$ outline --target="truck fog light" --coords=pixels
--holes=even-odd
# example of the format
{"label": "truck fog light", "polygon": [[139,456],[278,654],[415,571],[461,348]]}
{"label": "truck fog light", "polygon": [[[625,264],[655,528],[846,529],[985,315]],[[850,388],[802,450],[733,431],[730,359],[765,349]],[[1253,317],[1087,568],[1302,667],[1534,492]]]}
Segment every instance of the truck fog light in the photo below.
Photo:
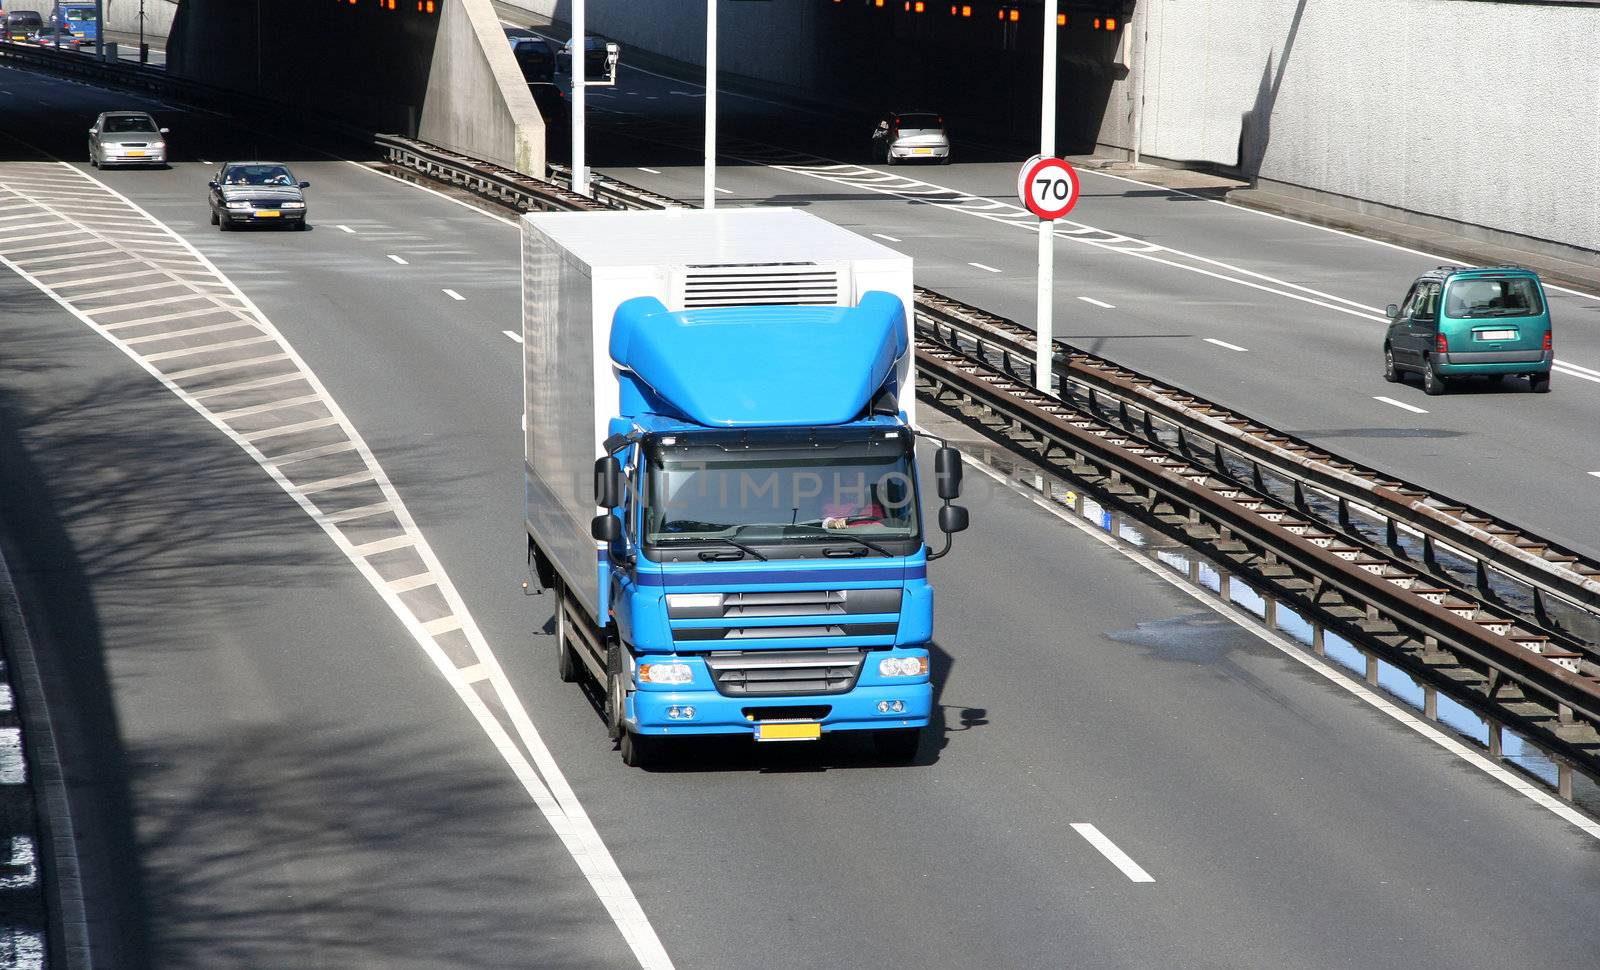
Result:
{"label": "truck fog light", "polygon": [[901,700],[894,700],[890,705],[890,709],[895,713],[903,713],[905,709],[905,703]]}
{"label": "truck fog light", "polygon": [[891,656],[880,660],[878,668],[880,676],[887,677],[903,677],[922,676],[928,674],[928,658],[924,656],[907,656],[897,657]]}
{"label": "truck fog light", "polygon": [[676,662],[668,663],[650,663],[638,665],[638,678],[641,683],[647,683],[671,685],[681,685],[690,683],[694,677],[689,664]]}
{"label": "truck fog light", "polygon": [[876,706],[878,713],[883,714],[887,714],[889,711],[889,701],[879,701]]}
{"label": "truck fog light", "polygon": [[695,708],[692,706],[686,706],[680,707],[675,705],[668,708],[666,713],[669,719],[679,719],[686,720],[693,719],[695,714]]}

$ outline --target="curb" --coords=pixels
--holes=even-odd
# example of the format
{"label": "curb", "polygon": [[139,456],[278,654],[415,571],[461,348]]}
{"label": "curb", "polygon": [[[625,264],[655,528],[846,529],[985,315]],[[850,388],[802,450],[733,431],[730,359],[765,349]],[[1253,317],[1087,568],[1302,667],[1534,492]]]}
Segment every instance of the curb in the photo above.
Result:
{"label": "curb", "polygon": [[92,960],[74,828],[66,788],[36,657],[16,588],[4,557],[0,552],[0,641],[15,691],[17,713],[22,725],[22,747],[33,797],[34,823],[38,836],[37,860],[42,877],[33,882],[41,910],[48,914],[48,927],[39,927],[47,941],[43,964],[17,964],[17,949],[0,950],[0,966],[17,967],[32,965],[57,967],[63,970],[92,970]]}

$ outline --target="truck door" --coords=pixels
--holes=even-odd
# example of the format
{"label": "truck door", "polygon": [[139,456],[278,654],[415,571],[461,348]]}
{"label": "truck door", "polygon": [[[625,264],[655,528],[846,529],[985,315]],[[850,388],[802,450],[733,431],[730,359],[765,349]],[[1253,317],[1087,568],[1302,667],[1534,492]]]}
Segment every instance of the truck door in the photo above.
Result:
{"label": "truck door", "polygon": [[[631,557],[620,562],[614,557],[611,562],[612,594],[610,606],[618,625],[617,634],[624,646],[633,642],[633,615],[634,595],[638,590],[637,571],[633,566]],[[626,548],[636,556],[639,549],[639,490],[641,483],[639,458],[642,448],[632,446],[625,466],[627,481],[626,497],[623,506],[624,540]]]}

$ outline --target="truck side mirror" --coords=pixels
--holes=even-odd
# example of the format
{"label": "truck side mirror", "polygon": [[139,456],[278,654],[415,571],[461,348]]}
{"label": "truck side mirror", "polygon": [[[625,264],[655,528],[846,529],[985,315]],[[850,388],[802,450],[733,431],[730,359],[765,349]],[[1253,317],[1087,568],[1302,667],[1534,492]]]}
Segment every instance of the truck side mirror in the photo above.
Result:
{"label": "truck side mirror", "polygon": [[613,545],[621,541],[623,535],[622,522],[616,517],[608,513],[604,513],[595,517],[591,524],[591,534],[593,539]]}
{"label": "truck side mirror", "polygon": [[1395,304],[1388,304],[1385,309],[1386,316],[1390,319],[1396,319],[1399,315],[1399,307]]}
{"label": "truck side mirror", "polygon": [[966,508],[958,505],[945,504],[938,511],[937,519],[940,531],[948,535],[964,531],[969,527],[969,516]]}
{"label": "truck side mirror", "polygon": [[621,505],[624,499],[625,479],[620,463],[613,454],[597,459],[594,469],[594,486],[597,506],[609,509]]}
{"label": "truck side mirror", "polygon": [[937,493],[940,499],[947,502],[960,496],[962,483],[962,461],[960,452],[953,447],[943,446],[935,452],[935,473]]}

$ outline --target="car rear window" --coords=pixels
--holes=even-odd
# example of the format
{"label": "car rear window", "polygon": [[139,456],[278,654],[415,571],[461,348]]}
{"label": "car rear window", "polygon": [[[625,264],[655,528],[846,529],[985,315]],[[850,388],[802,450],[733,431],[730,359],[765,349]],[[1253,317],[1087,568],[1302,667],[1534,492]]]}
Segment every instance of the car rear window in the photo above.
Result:
{"label": "car rear window", "polygon": [[34,26],[42,24],[42,18],[37,12],[27,11],[13,11],[6,14],[8,24],[12,26]]}
{"label": "car rear window", "polygon": [[109,133],[130,132],[155,132],[157,129],[151,118],[144,116],[128,116],[108,116],[105,120],[104,130]]}
{"label": "car rear window", "polygon": [[936,114],[926,113],[914,113],[898,115],[899,126],[903,129],[943,129],[942,118]]}
{"label": "car rear window", "polygon": [[1466,319],[1539,315],[1544,310],[1539,288],[1535,280],[1521,276],[1511,277],[1468,277],[1451,281],[1446,292],[1446,315],[1451,318]]}

